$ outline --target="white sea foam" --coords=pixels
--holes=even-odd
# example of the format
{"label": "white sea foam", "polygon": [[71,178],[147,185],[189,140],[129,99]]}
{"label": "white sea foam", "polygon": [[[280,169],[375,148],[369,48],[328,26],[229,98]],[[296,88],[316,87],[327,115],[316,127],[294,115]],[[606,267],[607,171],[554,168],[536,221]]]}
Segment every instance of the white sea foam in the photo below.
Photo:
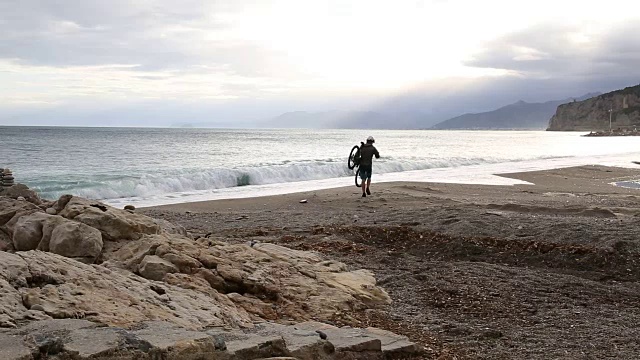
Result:
{"label": "white sea foam", "polygon": [[[290,183],[305,181],[341,178],[353,176],[354,172],[346,167],[346,162],[330,161],[325,160],[315,161],[240,168],[236,169],[222,168],[206,170],[194,170],[174,171],[152,174],[146,174],[139,177],[128,176],[119,178],[113,176],[105,180],[94,178],[71,189],[63,184],[51,183],[38,188],[44,197],[55,198],[71,191],[80,196],[95,199],[144,198],[156,197],[165,194],[179,194],[248,186]],[[474,158],[451,158],[449,159],[419,160],[402,160],[386,159],[376,162],[375,171],[376,175],[436,168],[445,168],[495,163],[500,161],[496,159]]]}
{"label": "white sea foam", "polygon": [[[636,153],[582,157],[568,157],[548,159],[540,159],[510,162],[493,163],[403,171],[375,175],[375,183],[406,181],[421,182],[496,185],[530,184],[525,181],[499,176],[501,174],[520,172],[544,170],[567,167],[597,164],[607,166],[630,167],[639,167],[630,162],[640,155]],[[329,179],[247,186],[238,188],[228,188],[188,192],[179,194],[162,195],[146,197],[133,197],[107,200],[106,202],[115,206],[121,207],[127,204],[134,204],[138,207],[201,201],[266,196],[327,189],[354,185],[352,177]],[[353,187],[356,194],[360,191]]]}

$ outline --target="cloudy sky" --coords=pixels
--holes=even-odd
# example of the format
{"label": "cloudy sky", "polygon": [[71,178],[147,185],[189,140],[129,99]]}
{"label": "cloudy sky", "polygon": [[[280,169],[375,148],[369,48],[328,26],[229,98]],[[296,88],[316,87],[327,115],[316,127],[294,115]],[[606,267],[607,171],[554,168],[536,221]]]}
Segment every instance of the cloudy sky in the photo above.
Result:
{"label": "cloudy sky", "polygon": [[0,124],[79,125],[124,125],[163,126],[187,122],[245,126],[290,111],[364,110],[373,109],[434,112],[437,107],[452,112],[489,110],[515,100],[542,101],[581,95],[593,91],[607,91],[640,83],[640,2],[634,0],[589,1],[557,0],[515,1],[491,0],[359,1],[255,0],[205,1],[183,0],[0,0]]}

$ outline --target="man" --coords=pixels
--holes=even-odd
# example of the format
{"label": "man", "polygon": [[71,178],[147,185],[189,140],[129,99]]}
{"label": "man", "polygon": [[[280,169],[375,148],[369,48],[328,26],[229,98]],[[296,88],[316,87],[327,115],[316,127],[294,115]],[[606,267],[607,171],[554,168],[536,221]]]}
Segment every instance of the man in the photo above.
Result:
{"label": "man", "polygon": [[360,154],[361,158],[359,168],[359,173],[362,180],[362,197],[366,197],[367,195],[371,195],[370,188],[372,172],[372,159],[374,155],[378,159],[380,156],[378,150],[372,145],[375,141],[373,137],[369,136],[366,141],[366,144],[362,144],[360,150]]}

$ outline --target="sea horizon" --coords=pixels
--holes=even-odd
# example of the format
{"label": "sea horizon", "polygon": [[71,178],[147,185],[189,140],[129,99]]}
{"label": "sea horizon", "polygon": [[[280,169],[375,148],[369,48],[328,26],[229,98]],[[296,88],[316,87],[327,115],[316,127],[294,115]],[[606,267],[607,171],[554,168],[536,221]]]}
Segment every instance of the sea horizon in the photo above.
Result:
{"label": "sea horizon", "polygon": [[[538,128],[515,128],[511,129],[507,128],[485,129],[462,128],[448,129],[416,128],[399,129],[393,128],[368,128],[364,129],[350,128],[323,128],[301,127],[297,128],[291,127],[261,127],[257,126],[251,127],[217,127],[213,126],[209,127],[187,126],[101,126],[55,125],[0,125],[0,128],[6,127],[9,128],[76,128],[81,129],[85,128],[96,129],[106,128],[139,129],[208,129],[231,130],[360,130],[364,131],[368,130],[375,131],[383,130],[404,131],[475,131],[479,132],[494,131],[547,131],[546,129]],[[584,133],[587,131],[579,130],[572,131],[553,131],[555,132],[578,133]]]}

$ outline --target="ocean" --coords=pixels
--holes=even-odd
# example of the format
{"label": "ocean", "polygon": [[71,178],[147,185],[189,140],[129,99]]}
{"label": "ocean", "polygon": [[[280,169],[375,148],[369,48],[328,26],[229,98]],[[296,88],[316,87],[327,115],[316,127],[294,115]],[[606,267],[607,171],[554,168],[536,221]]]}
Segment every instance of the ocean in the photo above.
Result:
{"label": "ocean", "polygon": [[426,181],[509,185],[522,181],[498,177],[493,174],[547,169],[588,164],[639,167],[630,161],[640,159],[640,137],[582,137],[576,132],[516,131],[435,131],[259,129],[106,128],[30,127],[0,127],[0,167],[11,169],[17,181],[37,190],[43,198],[54,199],[67,193],[100,200],[115,206],[125,205],[146,206],[183,202],[280,194],[344,186],[353,186],[353,171],[347,168],[347,159],[350,149],[371,134],[382,157],[374,162],[373,182],[404,181]]}

